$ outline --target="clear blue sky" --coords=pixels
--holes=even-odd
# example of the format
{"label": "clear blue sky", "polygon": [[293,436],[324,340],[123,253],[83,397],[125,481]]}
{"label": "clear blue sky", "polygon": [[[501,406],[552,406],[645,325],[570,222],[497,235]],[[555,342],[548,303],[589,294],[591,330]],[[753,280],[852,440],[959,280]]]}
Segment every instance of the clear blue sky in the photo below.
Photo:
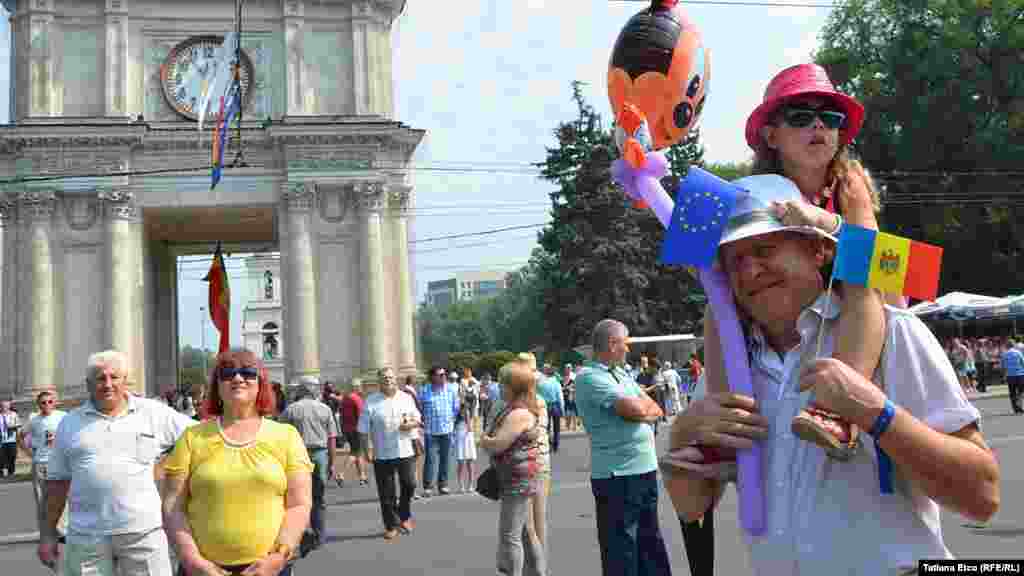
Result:
{"label": "clear blue sky", "polygon": [[[609,121],[611,116],[604,84],[608,58],[619,29],[647,2],[592,0],[492,0],[458,2],[459,9],[439,10],[437,2],[409,0],[393,31],[396,119],[428,132],[415,157],[413,166],[443,168],[447,171],[413,170],[416,201],[414,235],[421,240],[438,236],[545,222],[550,184],[538,180],[527,164],[544,160],[545,147],[554,145],[552,132],[557,124],[576,117],[569,84],[575,79],[588,83],[586,98]],[[691,20],[701,29],[712,59],[711,90],[700,125],[707,161],[744,161],[750,157],[742,135],[747,114],[759,103],[768,80],[785,66],[810,60],[829,8],[701,5],[683,3]],[[461,240],[417,243],[413,262],[417,301],[423,298],[427,281],[448,278],[457,271],[484,268],[511,269],[527,261],[537,234],[531,229]],[[200,308],[206,301],[206,284],[198,280],[204,273],[191,270],[202,265],[189,263],[179,287],[182,344],[200,345]],[[5,17],[0,30],[0,116],[6,120],[8,92],[8,25]],[[238,338],[245,293],[239,261],[233,274],[232,333]],[[214,329],[207,328],[207,346],[217,337]],[[793,0],[797,3],[828,4],[828,0]],[[454,167],[470,167],[475,172],[450,172]]]}

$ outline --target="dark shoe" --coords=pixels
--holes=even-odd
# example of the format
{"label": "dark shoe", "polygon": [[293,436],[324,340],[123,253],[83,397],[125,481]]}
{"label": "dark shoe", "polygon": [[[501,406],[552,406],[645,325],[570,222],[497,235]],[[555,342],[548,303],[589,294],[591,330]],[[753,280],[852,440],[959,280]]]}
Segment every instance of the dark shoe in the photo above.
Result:
{"label": "dark shoe", "polygon": [[360,479],[360,484],[361,486],[365,486],[368,485],[368,479],[364,478]]}
{"label": "dark shoe", "polygon": [[437,492],[441,495],[446,495],[450,494],[449,488],[445,487],[440,487]]}
{"label": "dark shoe", "polygon": [[385,540],[393,540],[398,536],[399,532],[395,529],[391,528],[386,530],[383,536]]}
{"label": "dark shoe", "polygon": [[344,479],[342,478],[337,478],[336,481],[337,485],[339,488],[343,488],[344,486]]}
{"label": "dark shoe", "polygon": [[843,420],[838,414],[813,406],[803,410],[792,420],[791,431],[799,438],[822,447],[830,457],[842,461],[850,460],[855,453],[858,445],[858,430],[856,426]]}
{"label": "dark shoe", "polygon": [[415,521],[411,518],[410,518],[400,524],[399,530],[404,534],[411,534],[415,527]]}

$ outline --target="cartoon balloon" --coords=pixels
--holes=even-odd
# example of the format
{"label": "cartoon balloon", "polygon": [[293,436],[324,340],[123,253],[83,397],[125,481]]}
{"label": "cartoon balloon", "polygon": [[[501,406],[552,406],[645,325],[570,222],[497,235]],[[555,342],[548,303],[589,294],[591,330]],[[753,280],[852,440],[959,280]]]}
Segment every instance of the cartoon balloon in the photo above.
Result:
{"label": "cartoon balloon", "polygon": [[[686,17],[676,0],[653,0],[649,8],[631,18],[622,29],[612,51],[608,74],[608,93],[617,124],[621,121],[628,104],[634,105],[645,120],[651,141],[650,149],[661,150],[683,139],[699,119],[708,91],[710,68],[710,54],[704,47],[699,31]],[[620,151],[625,152],[626,138],[620,146]]]}

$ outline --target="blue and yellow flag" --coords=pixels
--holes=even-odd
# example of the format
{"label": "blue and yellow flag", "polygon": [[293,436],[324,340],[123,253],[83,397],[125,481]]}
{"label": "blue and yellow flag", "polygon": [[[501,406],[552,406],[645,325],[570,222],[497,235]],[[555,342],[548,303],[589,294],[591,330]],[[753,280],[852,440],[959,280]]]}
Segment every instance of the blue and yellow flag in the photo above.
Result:
{"label": "blue and yellow flag", "polygon": [[672,217],[662,247],[660,259],[663,264],[683,265],[709,269],[715,259],[717,249],[730,215],[742,189],[698,167],[689,167],[686,179],[681,182],[677,190]]}
{"label": "blue and yellow flag", "polygon": [[935,300],[938,289],[943,248],[846,223],[841,229],[833,273],[833,278],[891,293],[904,295],[922,300]]}

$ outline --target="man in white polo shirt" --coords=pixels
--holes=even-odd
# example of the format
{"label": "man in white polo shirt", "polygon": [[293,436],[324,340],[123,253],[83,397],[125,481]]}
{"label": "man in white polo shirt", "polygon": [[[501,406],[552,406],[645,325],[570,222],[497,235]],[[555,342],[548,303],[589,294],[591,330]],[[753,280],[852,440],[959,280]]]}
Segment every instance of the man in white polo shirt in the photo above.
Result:
{"label": "man in white polo shirt", "polygon": [[41,529],[38,555],[43,564],[57,570],[61,551],[56,539],[56,523],[69,501],[67,542],[63,552],[63,569],[68,576],[92,575],[105,576],[171,576],[172,572],[165,533],[162,529],[161,501],[154,478],[154,467],[158,460],[171,449],[184,430],[196,421],[157,401],[135,396],[127,390],[129,360],[123,353],[111,350],[92,355],[88,361],[86,381],[91,400],[68,414],[60,424],[49,460],[48,477],[47,522]]}

